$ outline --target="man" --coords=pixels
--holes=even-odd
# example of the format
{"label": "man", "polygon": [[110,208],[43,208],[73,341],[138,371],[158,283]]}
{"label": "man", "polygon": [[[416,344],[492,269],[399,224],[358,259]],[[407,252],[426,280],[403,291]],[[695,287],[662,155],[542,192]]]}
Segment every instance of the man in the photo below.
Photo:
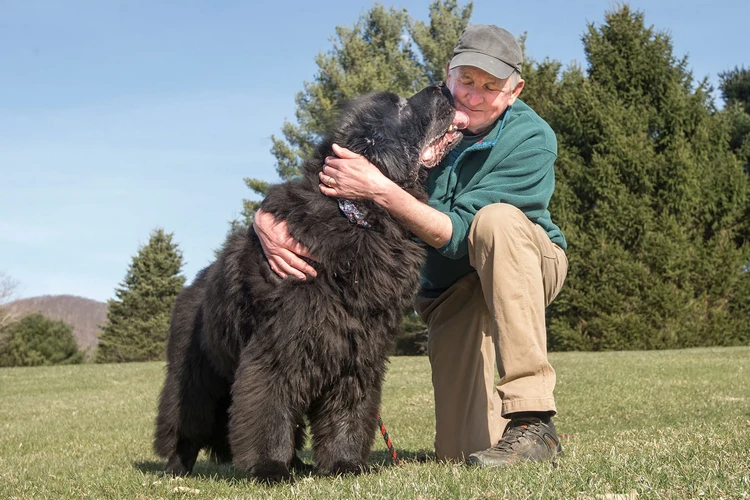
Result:
{"label": "man", "polygon": [[[525,82],[521,79],[522,51],[512,34],[493,25],[472,25],[462,33],[447,69],[446,83],[455,100],[456,108],[470,117],[463,141],[430,174],[427,185],[429,204],[423,204],[398,187],[361,156],[334,145],[335,157],[326,158],[319,185],[325,195],[348,199],[368,199],[385,208],[430,247],[423,271],[422,289],[414,307],[429,327],[428,349],[434,387],[436,426],[435,448],[437,457],[483,466],[503,466],[522,460],[550,460],[562,452],[552,418],[556,411],[554,399],[555,373],[547,359],[545,308],[558,293],[567,273],[566,240],[547,210],[554,187],[554,164],[557,148],[554,132],[532,109],[518,99]],[[316,275],[300,256],[310,257],[305,248],[290,239],[282,222],[278,222],[259,211],[254,224],[272,268],[282,277]],[[495,363],[501,377],[495,388]]]}

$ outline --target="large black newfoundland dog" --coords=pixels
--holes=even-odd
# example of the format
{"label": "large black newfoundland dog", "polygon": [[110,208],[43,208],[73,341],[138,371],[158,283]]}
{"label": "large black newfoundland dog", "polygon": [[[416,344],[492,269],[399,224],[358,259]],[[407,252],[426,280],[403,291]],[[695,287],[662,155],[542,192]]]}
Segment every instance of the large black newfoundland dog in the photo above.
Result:
{"label": "large black newfoundland dog", "polygon": [[312,432],[315,467],[319,473],[358,472],[366,463],[374,437],[388,350],[401,326],[402,315],[417,289],[423,250],[407,229],[374,204],[328,198],[319,191],[318,173],[334,142],[365,156],[388,177],[416,196],[424,199],[422,168],[433,166],[459,141],[468,117],[455,111],[446,87],[432,85],[406,100],[391,93],[373,93],[347,103],[339,112],[337,123],[305,163],[303,177],[272,187],[262,204],[262,209],[286,221],[291,235],[316,255],[317,277],[304,281],[292,278],[281,280],[271,270],[253,230],[232,234],[216,262],[199,272],[194,282],[180,293],[175,304],[169,333],[167,375],[160,399],[154,442],[155,453],[167,459],[166,473],[187,474],[193,469],[199,451],[204,448],[218,461],[228,461],[262,479],[276,480],[289,476],[289,467],[302,464],[294,452],[304,447],[306,419]]}

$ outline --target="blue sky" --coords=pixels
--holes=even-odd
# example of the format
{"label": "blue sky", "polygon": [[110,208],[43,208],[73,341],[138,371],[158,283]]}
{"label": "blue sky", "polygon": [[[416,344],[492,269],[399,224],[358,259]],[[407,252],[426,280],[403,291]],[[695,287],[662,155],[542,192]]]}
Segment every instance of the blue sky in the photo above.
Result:
{"label": "blue sky", "polygon": [[[260,2],[158,1],[0,0],[0,269],[19,282],[17,297],[68,293],[103,301],[112,298],[133,256],[156,226],[173,233],[183,252],[188,280],[211,261],[226,232],[228,222],[240,212],[242,199],[252,195],[241,180],[246,176],[276,181],[270,136],[279,132],[285,118],[294,119],[294,95],[316,74],[315,55],[329,50],[336,25],[350,26],[374,4],[360,0]],[[746,25],[750,15],[750,1],[638,1],[629,4],[645,13],[647,23],[672,35],[676,56],[686,55],[696,77],[708,76],[716,87],[719,72],[738,66],[750,67],[750,39]],[[527,53],[533,58],[585,63],[580,39],[588,22],[602,23],[605,12],[617,5],[611,1],[560,1],[506,2],[476,0],[471,23],[494,23],[518,35],[527,32]],[[380,3],[406,9],[413,17],[427,21],[429,1],[406,0]]]}

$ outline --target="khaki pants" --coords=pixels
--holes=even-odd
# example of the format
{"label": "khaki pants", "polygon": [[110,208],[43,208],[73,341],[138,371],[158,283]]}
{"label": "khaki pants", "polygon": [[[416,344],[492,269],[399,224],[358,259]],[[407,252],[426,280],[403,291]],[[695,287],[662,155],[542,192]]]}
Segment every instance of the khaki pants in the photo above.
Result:
{"label": "khaki pants", "polygon": [[[528,220],[521,210],[506,204],[494,204],[481,209],[475,217],[469,235],[469,258],[475,271],[463,277],[437,299],[417,297],[414,308],[427,324],[429,332],[428,348],[434,389],[436,425],[435,449],[438,459],[462,459],[473,452],[489,448],[500,439],[506,423],[504,416],[516,411],[556,411],[553,393],[556,380],[554,371],[547,359],[545,318],[545,308],[557,295],[567,274],[568,262],[563,250],[551,242],[544,230]],[[494,380],[496,361],[500,379],[496,388]]]}

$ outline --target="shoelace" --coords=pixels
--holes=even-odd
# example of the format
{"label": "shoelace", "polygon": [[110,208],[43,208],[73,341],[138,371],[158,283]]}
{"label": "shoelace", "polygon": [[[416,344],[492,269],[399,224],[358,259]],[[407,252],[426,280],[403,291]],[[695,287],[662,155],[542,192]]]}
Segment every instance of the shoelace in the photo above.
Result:
{"label": "shoelace", "polygon": [[530,432],[528,428],[529,424],[534,424],[537,422],[518,422],[508,429],[507,431],[500,440],[493,448],[494,448],[500,451],[512,451],[515,444],[519,442],[521,438],[525,436],[527,432]]}

